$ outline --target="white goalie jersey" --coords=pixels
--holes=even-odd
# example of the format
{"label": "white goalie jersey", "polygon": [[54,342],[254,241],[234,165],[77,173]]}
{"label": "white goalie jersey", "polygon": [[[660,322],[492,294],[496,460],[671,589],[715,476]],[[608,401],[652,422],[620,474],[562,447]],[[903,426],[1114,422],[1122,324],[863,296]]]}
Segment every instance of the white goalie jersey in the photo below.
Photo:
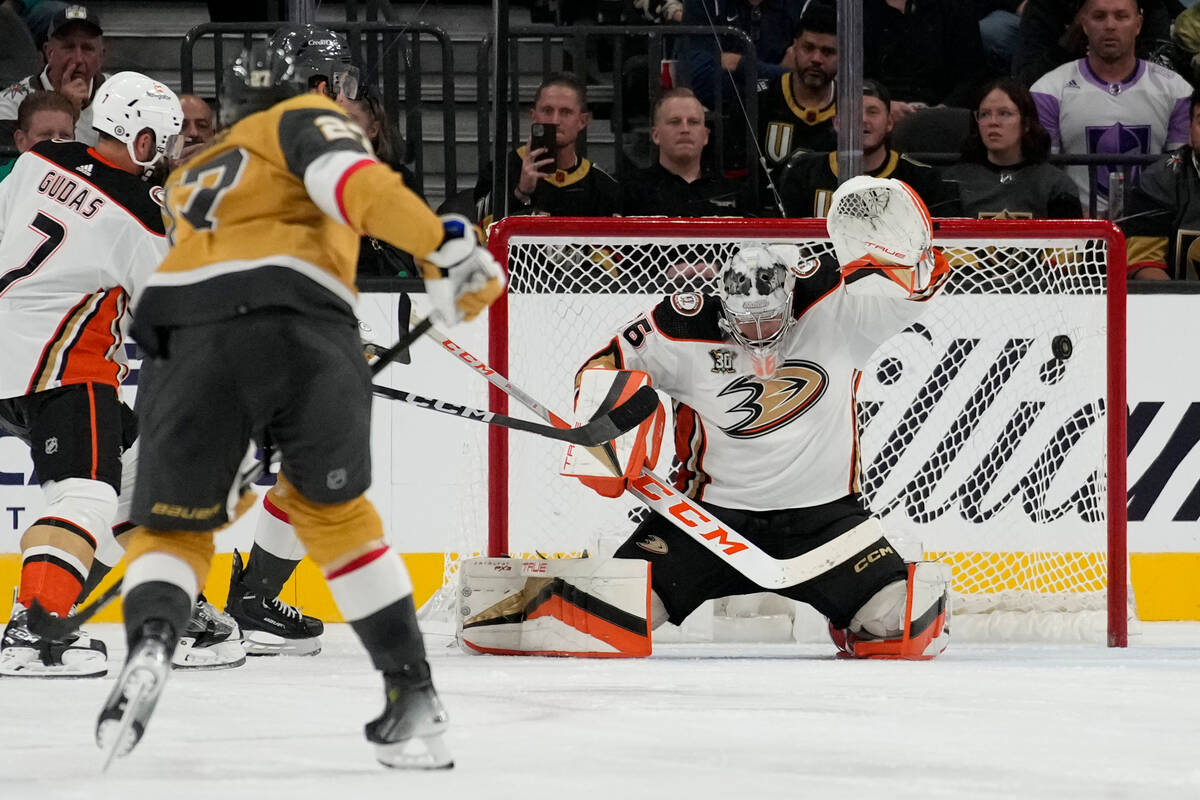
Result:
{"label": "white goalie jersey", "polygon": [[675,487],[693,498],[724,507],[758,511],[819,505],[859,491],[855,396],[860,369],[883,341],[907,327],[925,311],[924,302],[876,295],[850,295],[837,268],[827,264],[809,278],[797,281],[793,304],[796,320],[779,346],[778,367],[770,378],[756,377],[747,353],[723,330],[721,302],[717,297],[692,293],[669,296],[627,324],[586,365],[642,370],[650,374],[654,386],[674,399],[676,456],[679,464]]}
{"label": "white goalie jersey", "polygon": [[0,349],[0,398],[14,397],[87,381],[118,385],[126,370],[122,332],[131,295],[142,287],[167,252],[158,190],[133,175],[110,165],[87,146],[77,142],[42,142],[20,157],[11,173],[0,185],[0,332],[6,345]]}

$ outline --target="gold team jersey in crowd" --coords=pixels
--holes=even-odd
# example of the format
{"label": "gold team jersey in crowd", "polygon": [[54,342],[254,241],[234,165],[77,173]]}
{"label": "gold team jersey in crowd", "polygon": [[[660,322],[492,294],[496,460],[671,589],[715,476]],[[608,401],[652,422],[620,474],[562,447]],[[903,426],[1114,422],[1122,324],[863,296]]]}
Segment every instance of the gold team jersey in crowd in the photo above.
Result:
{"label": "gold team jersey in crowd", "polygon": [[444,234],[440,220],[394,171],[377,161],[363,132],[330,99],[307,93],[246,117],[214,140],[212,145],[174,171],[166,184],[169,251],[135,310],[136,330],[146,337],[154,329],[208,323],[263,309],[286,309],[335,320],[354,320],[355,276],[360,234],[371,235],[422,258],[440,246]]}

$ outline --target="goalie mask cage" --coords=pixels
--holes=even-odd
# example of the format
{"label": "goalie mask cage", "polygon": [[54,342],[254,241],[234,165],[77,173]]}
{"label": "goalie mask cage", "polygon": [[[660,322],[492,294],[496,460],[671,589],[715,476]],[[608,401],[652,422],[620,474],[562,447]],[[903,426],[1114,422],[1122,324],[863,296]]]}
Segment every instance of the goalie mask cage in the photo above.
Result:
{"label": "goalie mask cage", "polygon": [[[857,394],[863,495],[889,533],[952,565],[955,620],[965,613],[984,620],[982,639],[1022,638],[1019,628],[1032,624],[1051,628],[1032,638],[1106,638],[1110,646],[1125,646],[1127,633],[1124,334],[1126,274],[1123,237],[1109,222],[1088,220],[938,220],[933,235],[953,267],[949,282],[918,321],[883,344],[865,366]],[[670,292],[715,292],[715,272],[743,242],[797,244],[824,269],[837,268],[823,220],[801,220],[508,217],[491,230],[489,247],[508,272],[509,292],[489,310],[490,365],[556,414],[572,419],[574,373],[625,323]],[[596,552],[597,542],[627,537],[640,513],[633,499],[606,500],[558,473],[564,445],[491,427],[488,434],[489,554]],[[528,414],[492,386],[491,411]],[[673,472],[668,440],[657,470]]]}

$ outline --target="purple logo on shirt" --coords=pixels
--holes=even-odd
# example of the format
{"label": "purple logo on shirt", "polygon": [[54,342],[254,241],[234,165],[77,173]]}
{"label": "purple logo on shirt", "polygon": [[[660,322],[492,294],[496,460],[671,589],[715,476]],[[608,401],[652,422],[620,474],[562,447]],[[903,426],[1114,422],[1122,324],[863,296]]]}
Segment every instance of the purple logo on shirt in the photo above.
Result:
{"label": "purple logo on shirt", "polygon": [[[1151,125],[1128,125],[1117,123],[1110,126],[1088,126],[1086,130],[1087,152],[1095,154],[1145,154],[1150,152]],[[1098,188],[1100,196],[1107,197],[1109,192],[1110,168],[1099,165],[1096,170]],[[1141,170],[1137,167],[1129,168],[1127,181],[1131,186],[1137,182]]]}

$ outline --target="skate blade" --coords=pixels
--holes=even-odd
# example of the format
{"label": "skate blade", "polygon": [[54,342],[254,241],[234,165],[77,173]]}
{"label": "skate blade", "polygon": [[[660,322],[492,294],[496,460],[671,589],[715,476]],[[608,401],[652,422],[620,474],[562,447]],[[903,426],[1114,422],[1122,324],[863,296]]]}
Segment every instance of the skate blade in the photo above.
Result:
{"label": "skate blade", "polygon": [[443,740],[442,734],[426,737],[417,736],[399,742],[384,744],[376,744],[376,759],[384,766],[395,769],[449,769],[454,766],[454,762]]}
{"label": "skate blade", "polygon": [[235,640],[198,648],[191,646],[187,639],[183,639],[172,658],[173,668],[177,670],[196,671],[230,669],[244,665],[246,661],[246,653],[240,640]]}
{"label": "skate blade", "polygon": [[142,669],[131,673],[125,692],[126,702],[124,713],[119,720],[108,719],[99,723],[96,734],[98,745],[107,752],[101,771],[106,772],[115,758],[127,756],[140,740],[143,728],[135,724],[144,698],[152,696],[156,678]]}
{"label": "skate blade", "polygon": [[68,664],[44,665],[36,651],[14,648],[18,652],[9,652],[0,657],[0,676],[29,678],[66,679],[103,677],[107,675],[108,666],[106,657],[73,659]]}
{"label": "skate blade", "polygon": [[247,656],[253,657],[286,655],[291,656],[315,656],[321,652],[321,644],[320,637],[315,637],[304,639],[289,639],[266,632],[260,631],[247,631],[243,628],[242,637],[242,643]]}

